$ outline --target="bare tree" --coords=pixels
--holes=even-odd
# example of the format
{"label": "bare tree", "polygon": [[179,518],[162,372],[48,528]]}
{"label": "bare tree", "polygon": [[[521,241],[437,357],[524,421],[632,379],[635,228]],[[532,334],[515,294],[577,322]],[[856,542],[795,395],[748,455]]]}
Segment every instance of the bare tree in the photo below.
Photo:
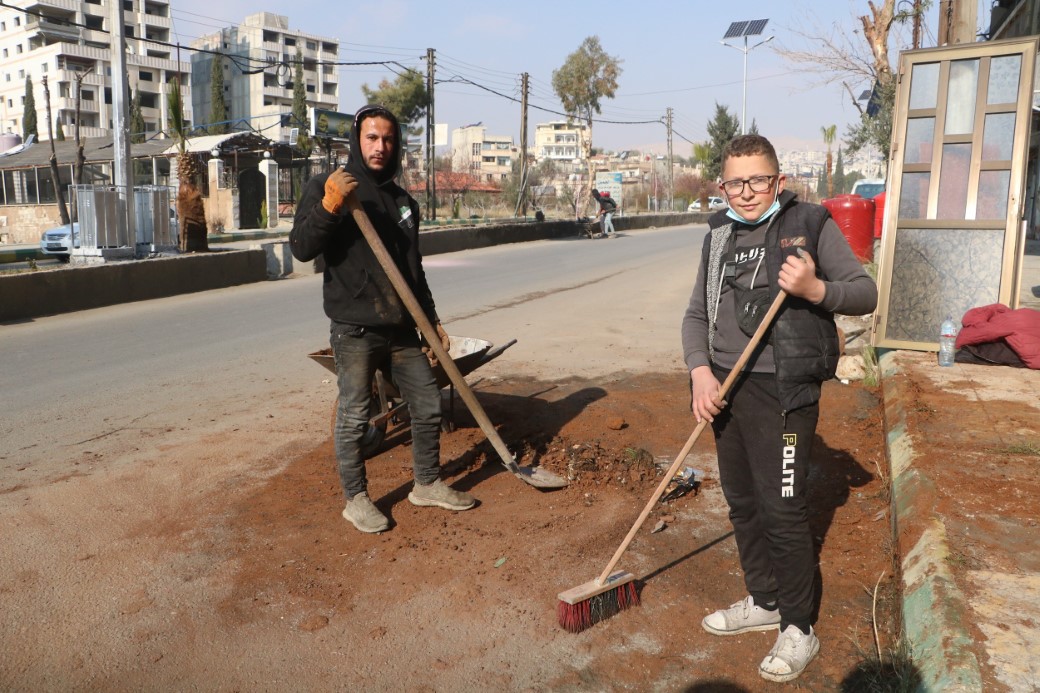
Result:
{"label": "bare tree", "polygon": [[61,184],[57,161],[52,121],[52,117],[48,79],[45,74],[42,78],[42,83],[46,105],[46,112],[48,135],[51,153],[49,160],[52,183],[54,187],[61,221],[62,225],[68,225],[71,221]]}
{"label": "bare tree", "polygon": [[[807,48],[798,49],[779,46],[774,50],[805,73],[816,75],[817,79],[808,81],[807,86],[842,83],[860,114],[860,122],[847,128],[846,153],[852,153],[867,145],[875,146],[888,158],[891,135],[891,113],[895,92],[895,81],[891,65],[890,46],[893,25],[903,25],[911,22],[920,27],[920,17],[931,5],[930,0],[913,3],[911,10],[897,10],[896,0],[882,0],[878,3],[868,0],[868,13],[854,18],[859,25],[858,32],[846,27],[833,27],[828,31],[816,26],[791,28],[791,32],[802,39]],[[873,95],[871,103],[863,110],[849,83],[870,88]],[[862,40],[854,41],[851,36],[862,36]]]}

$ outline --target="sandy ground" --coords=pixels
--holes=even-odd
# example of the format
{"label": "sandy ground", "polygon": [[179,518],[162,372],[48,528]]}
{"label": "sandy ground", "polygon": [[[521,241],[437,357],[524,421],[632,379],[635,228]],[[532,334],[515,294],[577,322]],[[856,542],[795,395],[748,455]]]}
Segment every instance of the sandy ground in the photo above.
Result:
{"label": "sandy ground", "polygon": [[[701,436],[687,464],[704,472],[700,490],[657,507],[619,565],[641,577],[642,604],[574,636],[556,624],[556,593],[597,576],[659,482],[658,464],[671,462],[693,428],[683,373],[628,375],[608,381],[576,379],[550,381],[497,375],[469,378],[503,436],[524,458],[574,478],[568,489],[540,492],[505,471],[458,400],[454,431],[443,436],[443,459],[450,482],[475,494],[481,502],[472,512],[454,513],[409,505],[410,455],[406,422],[391,430],[384,451],[369,463],[370,494],[393,521],[390,532],[364,536],[345,522],[328,432],[334,394],[331,383],[318,396],[302,387],[275,401],[229,401],[225,412],[165,430],[110,431],[58,475],[33,475],[1,489],[2,547],[0,562],[0,686],[7,690],[245,689],[464,690],[760,690],[757,664],[773,644],[774,632],[717,639],[698,625],[704,614],[742,598],[743,587],[709,436]],[[819,548],[822,595],[818,628],[823,651],[795,688],[835,691],[873,671],[875,619],[884,649],[897,634],[881,422],[877,390],[828,382],[811,474],[812,522]]]}

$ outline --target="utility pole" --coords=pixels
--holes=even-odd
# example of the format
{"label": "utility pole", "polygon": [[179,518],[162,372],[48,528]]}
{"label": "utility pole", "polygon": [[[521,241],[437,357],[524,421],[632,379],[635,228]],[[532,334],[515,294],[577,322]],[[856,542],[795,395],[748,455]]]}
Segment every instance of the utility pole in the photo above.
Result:
{"label": "utility pole", "polygon": [[921,46],[921,23],[922,19],[921,14],[921,0],[914,0],[913,5],[913,26],[912,41],[913,49],[919,49]]}
{"label": "utility pole", "polygon": [[668,183],[669,205],[669,211],[674,211],[674,191],[673,168],[673,108],[669,106],[666,110],[667,144],[668,152]]}
{"label": "utility pole", "polygon": [[520,214],[526,218],[527,214],[527,187],[528,173],[527,146],[528,134],[527,130],[528,112],[529,74],[525,71],[522,75],[522,84],[521,107],[522,111],[520,135],[521,154],[520,177],[520,188],[518,206]]}
{"label": "utility pole", "polygon": [[427,88],[429,103],[427,110],[426,143],[426,163],[427,175],[426,184],[427,206],[427,219],[436,220],[436,201],[435,160],[434,153],[435,147],[434,91],[435,77],[435,49],[427,48]]}
{"label": "utility pole", "polygon": [[939,35],[938,42],[940,46],[976,42],[976,21],[978,10],[978,0],[942,0],[939,4]]}
{"label": "utility pole", "polygon": [[131,162],[127,108],[128,86],[126,63],[126,49],[124,15],[124,6],[122,0],[109,0],[110,11],[109,18],[109,28],[112,45],[111,53],[112,81],[112,114],[114,141],[114,183],[119,198],[124,201],[126,237],[136,243],[135,221],[133,192],[130,163]]}

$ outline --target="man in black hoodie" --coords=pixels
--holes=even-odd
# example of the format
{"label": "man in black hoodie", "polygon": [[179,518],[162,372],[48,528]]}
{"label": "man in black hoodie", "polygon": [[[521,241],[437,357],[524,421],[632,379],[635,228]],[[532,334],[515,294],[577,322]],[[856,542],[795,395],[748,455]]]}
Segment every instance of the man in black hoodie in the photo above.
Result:
{"label": "man in black hoodie", "polygon": [[413,320],[346,207],[346,198],[354,193],[447,349],[449,338],[439,321],[418,248],[419,204],[393,180],[400,169],[400,126],[396,117],[383,106],[367,106],[356,112],[350,136],[350,156],[345,167],[310,180],[305,187],[289,239],[293,255],[302,262],[324,256],[324,310],[331,320],[331,342],[337,374],[339,396],[334,437],[339,474],[347,502],[342,515],[362,532],[380,532],[389,528],[388,520],[369,499],[361,443],[371,406],[373,377],[377,368],[388,374],[407,402],[411,421],[414,484],[408,498],[415,505],[467,511],[477,503],[471,495],[452,489],[439,479],[441,400],[432,367]]}

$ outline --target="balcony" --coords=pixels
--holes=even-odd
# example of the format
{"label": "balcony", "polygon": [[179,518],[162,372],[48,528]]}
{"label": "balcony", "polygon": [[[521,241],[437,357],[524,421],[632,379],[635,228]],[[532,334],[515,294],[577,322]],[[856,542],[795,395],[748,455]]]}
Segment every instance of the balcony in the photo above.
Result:
{"label": "balcony", "polygon": [[30,15],[25,27],[27,31],[46,34],[50,42],[66,40],[77,40],[80,35],[80,27],[69,25],[67,22],[60,18],[38,17]]}
{"label": "balcony", "polygon": [[29,2],[24,5],[24,9],[33,12],[41,12],[45,13],[48,8],[55,8],[65,10],[71,13],[75,13],[78,9],[80,4],[78,0],[38,0]]}

